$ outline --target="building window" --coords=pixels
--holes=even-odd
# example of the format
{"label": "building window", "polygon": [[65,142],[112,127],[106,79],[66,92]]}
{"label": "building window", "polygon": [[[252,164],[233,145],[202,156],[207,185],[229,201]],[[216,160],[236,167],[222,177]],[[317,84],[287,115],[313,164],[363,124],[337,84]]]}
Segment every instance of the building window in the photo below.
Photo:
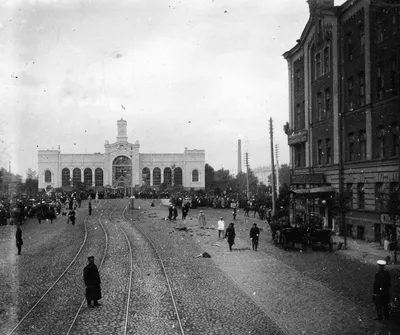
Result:
{"label": "building window", "polygon": [[350,34],[349,33],[347,45],[348,56],[348,60],[351,61],[354,59],[354,49],[352,35]]}
{"label": "building window", "polygon": [[353,184],[351,183],[347,183],[346,186],[346,192],[348,196],[348,206],[350,209],[353,208]]}
{"label": "building window", "polygon": [[295,163],[295,167],[304,167],[305,165],[305,143],[299,143],[294,146]]}
{"label": "building window", "polygon": [[150,169],[146,167],[142,169],[142,185],[150,186]]}
{"label": "building window", "polygon": [[193,170],[192,173],[192,182],[198,182],[199,180],[199,174],[198,170]]}
{"label": "building window", "polygon": [[365,130],[361,130],[359,133],[359,142],[360,156],[360,160],[366,160],[366,132]]}
{"label": "building window", "polygon": [[360,25],[360,54],[364,54],[365,48],[365,36],[364,25]]}
{"label": "building window", "polygon": [[390,86],[390,90],[393,94],[397,94],[397,90],[398,66],[398,62],[397,55],[395,55],[391,57],[390,62],[391,69]]}
{"label": "building window", "polygon": [[47,183],[51,183],[52,181],[51,175],[51,171],[47,170],[46,170],[44,174],[44,182]]}
{"label": "building window", "polygon": [[362,183],[358,183],[357,186],[357,193],[358,205],[358,209],[364,209],[365,207],[365,195],[364,184]]}
{"label": "building window", "polygon": [[320,77],[321,75],[321,57],[320,53],[317,53],[315,57],[315,61],[316,67],[315,69],[316,73],[316,79]]}
{"label": "building window", "polygon": [[359,92],[360,106],[364,106],[365,104],[365,74],[364,72],[360,72],[358,76],[359,78]]}
{"label": "building window", "polygon": [[347,160],[351,162],[352,161],[354,161],[354,133],[352,132],[348,134],[347,139]]}
{"label": "building window", "polygon": [[164,183],[167,185],[172,185],[172,172],[171,168],[167,167],[168,168],[165,168],[163,172],[164,174]]}
{"label": "building window", "polygon": [[394,198],[389,198],[391,203],[392,201],[395,203],[393,204],[389,204],[390,207],[398,205],[398,203],[400,196],[400,184],[397,182],[391,182],[389,185],[389,192],[390,194],[395,193],[397,194],[397,200],[395,196]]}
{"label": "building window", "polygon": [[391,156],[399,156],[400,137],[400,127],[398,123],[397,122],[393,122],[391,125],[392,141],[392,145]]}
{"label": "building window", "polygon": [[377,66],[377,100],[382,100],[384,97],[384,67],[383,62],[379,62]]}
{"label": "building window", "polygon": [[326,164],[332,164],[332,149],[331,138],[330,140],[329,138],[325,140],[326,152]]}
{"label": "building window", "polygon": [[92,170],[90,168],[86,168],[84,171],[84,182],[85,186],[90,187],[92,186]]}
{"label": "building window", "polygon": [[301,128],[301,108],[300,104],[297,104],[296,107],[296,114],[295,125],[295,129],[297,129]]}
{"label": "building window", "polygon": [[385,197],[384,192],[383,183],[376,183],[375,186],[375,207],[376,211],[383,211],[384,209],[384,203]]}
{"label": "building window", "polygon": [[379,17],[377,18],[376,29],[376,44],[379,44],[383,42],[384,36],[383,27],[383,23],[381,17]]}
{"label": "building window", "polygon": [[317,143],[317,163],[318,165],[322,165],[323,163],[323,155],[322,140],[318,140]]}
{"label": "building window", "polygon": [[332,116],[331,101],[331,99],[330,88],[326,88],[328,89],[325,89],[325,105],[326,117],[329,118]]}
{"label": "building window", "polygon": [[301,89],[301,77],[300,70],[297,70],[296,73],[295,86],[296,84],[296,91],[300,91]]}
{"label": "building window", "polygon": [[324,50],[324,73],[329,73],[330,71],[330,55],[329,51],[330,51],[329,47],[326,47]]}
{"label": "building window", "polygon": [[379,146],[378,157],[381,158],[385,158],[386,154],[386,133],[385,129],[383,125],[380,125],[377,129],[377,134]]}
{"label": "building window", "polygon": [[322,94],[323,93],[319,92],[317,94],[317,121],[321,121],[323,118],[323,107]]}
{"label": "building window", "polygon": [[81,182],[81,169],[79,168],[74,168],[73,171],[73,185],[77,185],[78,182]]}
{"label": "building window", "polygon": [[174,169],[174,185],[182,185],[182,169],[179,167],[178,167]]}
{"label": "building window", "polygon": [[68,168],[64,168],[63,170],[62,168],[62,186],[70,186],[70,170]]}
{"label": "building window", "polygon": [[354,86],[353,77],[350,77],[347,82],[348,92],[348,107],[350,111],[353,110],[354,106]]}
{"label": "building window", "polygon": [[157,167],[153,169],[153,185],[155,186],[159,186],[161,183],[161,169]]}
{"label": "building window", "polygon": [[103,186],[103,170],[100,168],[96,168],[95,171],[95,186]]}

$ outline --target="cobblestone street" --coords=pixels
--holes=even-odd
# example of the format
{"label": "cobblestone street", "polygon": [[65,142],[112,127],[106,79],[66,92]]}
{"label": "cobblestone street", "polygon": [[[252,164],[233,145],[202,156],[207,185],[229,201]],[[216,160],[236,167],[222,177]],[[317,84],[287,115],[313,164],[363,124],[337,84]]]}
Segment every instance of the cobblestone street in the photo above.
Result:
{"label": "cobblestone street", "polygon": [[[167,208],[157,201],[155,207],[150,207],[148,201],[137,200],[134,210],[124,210],[129,203],[125,200],[102,201],[91,217],[87,217],[85,203],[77,214],[78,220],[75,226],[67,225],[65,217],[59,216],[53,225],[29,220],[22,226],[24,239],[22,255],[17,257],[14,238],[15,226],[1,226],[0,248],[3,255],[0,275],[2,300],[0,304],[0,334],[123,334],[126,326],[129,333],[140,334],[385,334],[397,334],[396,324],[373,321],[374,311],[371,301],[371,288],[376,266],[344,257],[337,252],[313,251],[285,251],[272,245],[268,225],[255,218],[244,218],[240,212],[235,224],[236,239],[233,252],[229,252],[226,240],[218,238],[216,227],[219,216],[224,216],[227,225],[231,220],[231,212],[227,210],[203,209],[208,222],[204,230],[199,227],[197,221],[198,209],[191,210],[186,220],[166,221]],[[89,254],[93,254],[100,269],[103,298],[101,307],[91,309],[82,304],[84,297],[82,271]],[[261,230],[259,252],[252,251],[248,234],[252,222],[257,222]],[[161,257],[171,285],[172,298],[157,255]],[[51,286],[63,274],[76,255],[76,260],[51,290]],[[205,251],[210,254],[212,258],[193,258]],[[50,291],[34,309],[37,302],[48,289]],[[398,288],[397,279],[392,272],[393,285]],[[132,286],[129,291],[130,275]]]}

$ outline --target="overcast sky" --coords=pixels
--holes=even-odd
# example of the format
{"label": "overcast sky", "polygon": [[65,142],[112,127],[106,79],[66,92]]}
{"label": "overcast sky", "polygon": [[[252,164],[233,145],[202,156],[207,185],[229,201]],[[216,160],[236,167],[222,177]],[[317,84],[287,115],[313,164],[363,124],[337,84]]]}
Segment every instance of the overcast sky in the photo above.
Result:
{"label": "overcast sky", "polygon": [[[140,141],[140,153],[183,152],[184,148],[206,150],[206,162],[216,169],[224,168],[237,173],[237,139],[242,138],[243,152],[248,151],[251,168],[270,164],[268,120],[273,117],[275,129],[275,143],[280,144],[280,163],[289,162],[289,153],[286,136],[282,128],[288,119],[288,69],[282,54],[294,46],[308,20],[309,12],[306,0],[186,0],[179,1],[161,0],[46,0],[37,1],[0,0],[0,165],[7,168],[10,160],[12,172],[25,176],[28,168],[38,171],[37,150],[61,148],[62,153],[83,153],[104,152],[105,139],[111,143],[116,140],[117,120],[123,117],[128,123],[128,141]],[[336,6],[344,1],[335,1]]]}

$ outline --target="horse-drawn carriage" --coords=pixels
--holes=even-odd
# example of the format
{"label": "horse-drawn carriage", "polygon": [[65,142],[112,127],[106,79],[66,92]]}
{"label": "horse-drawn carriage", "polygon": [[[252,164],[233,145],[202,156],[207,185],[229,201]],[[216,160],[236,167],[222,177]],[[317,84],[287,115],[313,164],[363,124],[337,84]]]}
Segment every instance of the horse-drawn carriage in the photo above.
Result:
{"label": "horse-drawn carriage", "polygon": [[290,248],[294,249],[295,246],[300,244],[303,251],[306,251],[309,246],[313,250],[319,247],[323,247],[330,251],[333,251],[333,241],[332,237],[333,233],[330,229],[323,229],[311,222],[308,224],[299,224],[292,226],[284,221],[278,222],[271,221],[269,224],[271,231],[273,243],[277,246],[279,246],[286,250]]}

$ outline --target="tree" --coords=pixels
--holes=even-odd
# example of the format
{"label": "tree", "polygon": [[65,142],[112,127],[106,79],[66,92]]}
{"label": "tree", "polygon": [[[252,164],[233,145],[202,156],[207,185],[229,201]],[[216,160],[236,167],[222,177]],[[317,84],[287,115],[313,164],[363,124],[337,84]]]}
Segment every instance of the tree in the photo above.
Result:
{"label": "tree", "polygon": [[38,179],[36,171],[33,170],[29,168],[26,172],[27,176],[24,185],[24,191],[30,196],[37,193],[38,191]]}
{"label": "tree", "polygon": [[347,246],[347,235],[346,214],[350,211],[351,207],[350,208],[351,195],[347,192],[343,192],[345,193],[335,193],[335,195],[332,200],[332,214],[337,217],[340,218],[340,225],[342,232],[343,230],[344,242],[344,247],[346,250]]}

